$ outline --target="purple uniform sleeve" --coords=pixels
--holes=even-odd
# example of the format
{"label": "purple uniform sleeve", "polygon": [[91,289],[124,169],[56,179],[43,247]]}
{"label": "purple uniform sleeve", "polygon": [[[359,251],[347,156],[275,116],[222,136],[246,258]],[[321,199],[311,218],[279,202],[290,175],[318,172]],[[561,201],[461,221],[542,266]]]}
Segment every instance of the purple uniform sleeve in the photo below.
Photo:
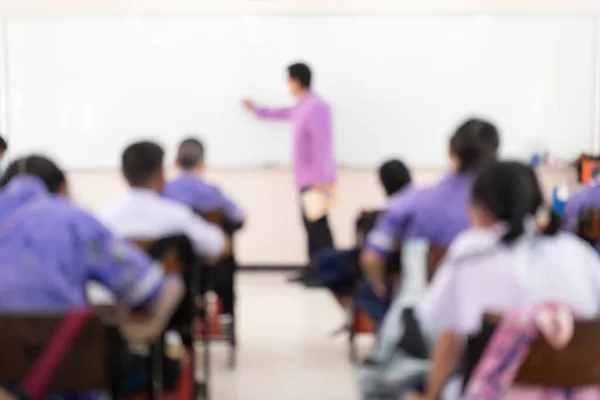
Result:
{"label": "purple uniform sleeve", "polygon": [[376,252],[385,257],[391,255],[396,249],[398,241],[410,237],[417,235],[417,230],[412,226],[413,219],[420,194],[423,190],[415,190],[408,191],[404,194],[395,198],[388,207],[378,219],[376,224],[372,231],[368,234],[366,241],[365,248]]}
{"label": "purple uniform sleeve", "polygon": [[283,120],[290,120],[293,108],[294,107],[277,108],[257,107],[254,112],[256,116],[262,119]]}
{"label": "purple uniform sleeve", "polygon": [[97,220],[88,214],[81,212],[74,226],[76,240],[81,251],[81,265],[87,269],[89,278],[97,281],[114,293],[119,303],[132,308],[142,307],[152,302],[161,292],[165,278],[161,267],[144,252],[136,246],[120,239],[115,236]]}

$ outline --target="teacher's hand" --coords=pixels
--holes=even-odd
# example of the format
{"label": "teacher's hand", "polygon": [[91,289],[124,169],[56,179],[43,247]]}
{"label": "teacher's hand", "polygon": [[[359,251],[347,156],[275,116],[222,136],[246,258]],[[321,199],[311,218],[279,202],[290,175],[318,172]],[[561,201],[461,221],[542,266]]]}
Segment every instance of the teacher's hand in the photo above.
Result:
{"label": "teacher's hand", "polygon": [[242,104],[247,110],[251,111],[254,111],[256,107],[253,101],[249,99],[244,99],[242,100]]}

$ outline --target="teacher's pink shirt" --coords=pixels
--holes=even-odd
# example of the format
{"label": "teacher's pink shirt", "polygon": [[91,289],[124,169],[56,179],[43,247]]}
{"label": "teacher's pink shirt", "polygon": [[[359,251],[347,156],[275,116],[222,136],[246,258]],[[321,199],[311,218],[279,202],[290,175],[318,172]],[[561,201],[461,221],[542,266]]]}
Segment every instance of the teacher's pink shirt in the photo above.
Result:
{"label": "teacher's pink shirt", "polygon": [[264,119],[283,120],[290,120],[294,128],[294,146],[293,161],[295,182],[298,188],[303,189],[318,184],[332,183],[336,180],[337,172],[333,151],[333,139],[331,109],[329,105],[320,97],[312,92],[307,92],[294,107],[286,108],[256,108],[255,112],[257,116]]}

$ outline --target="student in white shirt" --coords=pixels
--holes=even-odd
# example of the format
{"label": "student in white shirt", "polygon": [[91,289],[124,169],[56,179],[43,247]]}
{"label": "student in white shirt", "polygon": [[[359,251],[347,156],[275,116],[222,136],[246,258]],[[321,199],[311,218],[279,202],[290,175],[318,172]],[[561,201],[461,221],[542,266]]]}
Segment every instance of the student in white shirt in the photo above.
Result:
{"label": "student in white shirt", "polygon": [[220,228],[206,221],[184,205],[161,197],[162,190],[165,183],[165,177],[163,165],[164,151],[158,144],[151,142],[138,142],[127,147],[122,156],[122,173],[131,187],[123,197],[106,209],[102,216],[103,221],[120,237],[140,239],[157,239],[171,235],[184,234],[190,239],[198,254],[215,259],[230,254],[230,245],[229,241]]}
{"label": "student in white shirt", "polygon": [[431,365],[424,395],[409,395],[410,399],[437,399],[455,369],[465,336],[479,332],[484,312],[502,313],[510,309],[532,306],[542,301],[550,300],[568,303],[583,317],[594,317],[600,313],[600,259],[591,246],[572,234],[560,231],[560,219],[552,213],[547,226],[540,232],[534,218],[542,207],[542,194],[533,170],[523,164],[511,162],[501,162],[485,168],[478,177],[473,188],[470,214],[471,228],[458,236],[452,244],[443,263],[418,308],[419,319],[426,326],[433,327],[440,332],[431,355]]}

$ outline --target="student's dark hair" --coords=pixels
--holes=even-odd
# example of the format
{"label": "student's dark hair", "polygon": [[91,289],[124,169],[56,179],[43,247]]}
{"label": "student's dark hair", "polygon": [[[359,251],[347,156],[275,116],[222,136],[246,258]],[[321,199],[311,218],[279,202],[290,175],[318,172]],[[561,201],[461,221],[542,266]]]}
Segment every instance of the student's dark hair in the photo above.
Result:
{"label": "student's dark hair", "polygon": [[180,144],[178,148],[177,161],[180,167],[186,170],[192,169],[196,167],[204,161],[205,149],[203,144],[200,140],[193,138],[185,138]]}
{"label": "student's dark hair", "polygon": [[[472,202],[490,213],[497,219],[504,222],[508,225],[508,230],[502,238],[503,243],[511,244],[525,232],[524,222],[529,216],[535,216],[543,206],[543,197],[539,182],[535,173],[529,166],[519,162],[497,162],[483,168],[476,179],[473,187]],[[560,216],[551,211],[548,224],[541,233],[548,235],[554,235],[560,230],[561,224]]]}
{"label": "student's dark hair", "polygon": [[299,81],[303,88],[307,89],[311,87],[312,73],[310,68],[306,64],[302,63],[294,63],[287,68],[288,73],[289,77]]}
{"label": "student's dark hair", "polygon": [[393,159],[387,161],[380,166],[379,173],[380,180],[388,196],[390,196],[403,188],[411,182],[411,175],[409,170],[403,162],[397,159]]}
{"label": "student's dark hair", "polygon": [[5,152],[8,148],[8,144],[6,140],[0,134],[0,152]]}
{"label": "student's dark hair", "polygon": [[450,140],[450,147],[452,151],[458,158],[460,163],[459,172],[476,172],[482,167],[496,160],[496,154],[498,150],[500,142],[499,134],[496,127],[492,124],[486,121],[478,119],[470,119],[460,126]]}
{"label": "student's dark hair", "polygon": [[161,146],[153,142],[146,141],[130,144],[124,151],[122,155],[122,171],[125,178],[131,186],[143,187],[149,185],[163,167],[164,152]]}
{"label": "student's dark hair", "polygon": [[37,155],[32,155],[20,158],[10,163],[0,180],[0,187],[4,187],[15,177],[19,175],[29,175],[34,176],[40,179],[51,193],[59,193],[64,186],[66,182],[65,173],[51,160],[45,156]]}

